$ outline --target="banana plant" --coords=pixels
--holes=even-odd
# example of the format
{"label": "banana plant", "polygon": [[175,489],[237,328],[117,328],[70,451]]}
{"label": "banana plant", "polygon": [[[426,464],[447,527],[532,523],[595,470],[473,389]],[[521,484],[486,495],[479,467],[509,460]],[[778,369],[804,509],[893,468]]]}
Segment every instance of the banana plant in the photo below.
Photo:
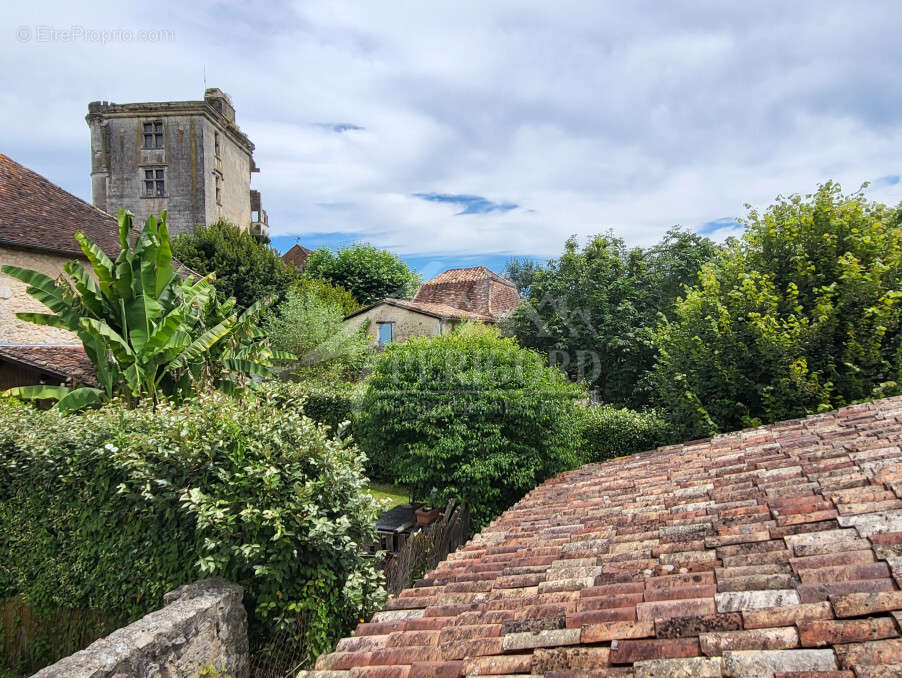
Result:
{"label": "banana plant", "polygon": [[180,276],[174,266],[165,210],[159,220],[150,215],[140,233],[130,242],[133,214],[120,209],[118,216],[120,251],[114,262],[91,239],[79,232],[75,236],[92,270],[73,260],[62,267],[66,275],[55,280],[38,272],[14,266],[3,266],[1,271],[26,283],[28,293],[46,305],[51,313],[17,313],[19,319],[73,331],[80,339],[96,370],[99,388],[46,386],[22,387],[7,390],[4,395],[33,399],[53,398],[61,410],[70,411],[120,396],[133,406],[147,396],[156,404],[161,395],[186,395],[215,359],[227,367],[227,372],[245,377],[265,374],[265,363],[271,356],[241,348],[240,336],[258,338],[254,321],[263,305],[238,316],[232,300],[218,304],[212,282],[214,273],[204,277]]}

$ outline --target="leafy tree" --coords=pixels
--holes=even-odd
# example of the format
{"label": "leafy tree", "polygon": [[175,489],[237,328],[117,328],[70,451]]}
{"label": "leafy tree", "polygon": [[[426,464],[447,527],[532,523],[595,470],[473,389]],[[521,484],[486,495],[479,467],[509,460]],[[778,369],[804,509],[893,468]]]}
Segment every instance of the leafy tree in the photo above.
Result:
{"label": "leafy tree", "polygon": [[809,196],[781,197],[762,214],[750,207],[744,236],[703,268],[697,285],[676,305],[673,320],[662,324],[654,335],[660,353],[655,372],[661,403],[669,408],[675,425],[688,434],[707,434],[829,410],[856,401],[900,392],[902,283],[902,211],[866,200],[860,192],[844,196],[839,185],[829,182]]}
{"label": "leafy tree", "polygon": [[295,284],[294,289],[310,294],[322,302],[339,308],[344,315],[348,315],[361,308],[352,294],[347,290],[329,283],[327,281],[314,278],[304,277]]}
{"label": "leafy tree", "polygon": [[454,498],[469,503],[476,527],[481,527],[542,481],[560,471],[578,465],[583,459],[579,448],[580,426],[576,400],[586,395],[579,387],[567,383],[563,373],[548,366],[543,356],[518,346],[514,340],[501,337],[495,328],[475,324],[435,338],[413,338],[402,344],[390,344],[378,361],[354,427],[355,434],[370,460],[372,474],[406,485],[417,499],[427,499],[434,493],[439,503]]}
{"label": "leafy tree", "polygon": [[538,262],[528,258],[513,258],[507,261],[504,276],[515,284],[519,292],[521,297],[528,296],[531,284],[536,275],[544,267]]}
{"label": "leafy tree", "polygon": [[527,297],[506,326],[524,346],[540,350],[574,379],[585,379],[603,402],[639,407],[647,405],[649,395],[644,378],[654,363],[654,348],[651,343],[651,330],[656,326],[659,313],[669,313],[684,281],[691,282],[699,267],[716,249],[710,240],[676,229],[669,231],[661,243],[648,250],[626,247],[624,241],[610,233],[593,237],[581,250],[575,237],[567,240],[563,254],[532,274]]}
{"label": "leafy tree", "polygon": [[266,321],[266,332],[275,347],[297,357],[286,367],[286,372],[298,378],[327,378],[351,379],[359,375],[371,350],[364,328],[350,330],[344,325],[345,307],[340,304],[346,300],[342,294],[336,294],[335,288],[316,280],[307,281],[288,291],[287,298]]}
{"label": "leafy tree", "polygon": [[57,399],[60,410],[75,410],[95,402],[123,395],[133,404],[145,396],[157,401],[160,395],[184,394],[206,379],[217,384],[241,384],[246,377],[268,375],[268,361],[273,355],[254,328],[256,316],[266,304],[259,302],[240,315],[233,311],[234,301],[216,305],[211,275],[200,279],[179,276],[174,267],[165,211],[159,221],[151,215],[133,244],[129,242],[133,214],[120,209],[118,221],[121,250],[115,262],[81,232],[74,236],[92,267],[92,276],[82,264],[73,260],[62,267],[69,277],[56,280],[38,272],[14,266],[3,266],[1,271],[28,284],[26,291],[47,306],[52,313],[18,313],[19,319],[69,330],[77,334],[95,368],[100,388],[47,386],[18,387],[5,393],[26,398]]}
{"label": "leafy tree", "polygon": [[414,295],[420,282],[420,276],[413,271],[396,255],[388,251],[379,249],[369,244],[356,244],[333,252],[327,248],[316,249],[307,259],[304,275],[309,278],[319,278],[331,284],[349,290],[360,305],[370,304],[385,298],[409,299]]}
{"label": "leafy tree", "polygon": [[281,299],[300,274],[292,267],[283,262],[279,254],[264,241],[247,231],[227,222],[220,221],[208,226],[198,226],[193,233],[187,233],[176,236],[172,243],[173,253],[179,261],[201,275],[216,273],[214,285],[222,301],[234,296],[239,310],[247,309],[256,302],[273,297]]}

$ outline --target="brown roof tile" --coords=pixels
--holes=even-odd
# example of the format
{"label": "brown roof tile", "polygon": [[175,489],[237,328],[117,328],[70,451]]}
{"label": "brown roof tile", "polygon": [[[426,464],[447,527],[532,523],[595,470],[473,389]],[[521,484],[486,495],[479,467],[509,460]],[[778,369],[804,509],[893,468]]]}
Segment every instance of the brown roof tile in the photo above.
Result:
{"label": "brown roof tile", "polygon": [[116,255],[120,249],[116,219],[69,193],[42,176],[18,163],[5,155],[0,154],[0,244],[32,248],[79,256],[83,254],[73,236],[79,230],[96,242],[107,254]]}
{"label": "brown roof tile", "polygon": [[34,368],[52,375],[63,381],[72,380],[79,383],[93,385],[97,385],[94,367],[81,345],[0,345],[0,359]]}
{"label": "brown roof tile", "polygon": [[483,266],[465,268],[450,269],[434,277],[422,285],[414,298],[414,302],[439,304],[460,309],[491,318],[495,318],[508,314],[516,308],[519,302],[519,295],[513,283]]}
{"label": "brown roof tile", "polygon": [[303,269],[305,267],[307,258],[313,251],[297,243],[288,250],[281,257],[282,261],[289,265],[293,266],[299,269]]}
{"label": "brown roof tile", "polygon": [[[434,636],[387,618],[359,626],[360,647],[347,640],[319,666],[363,667],[396,644],[408,653],[385,655],[405,668],[429,661],[449,676],[533,674],[553,678],[614,675],[657,676],[820,676],[899,675],[902,659],[902,594],[897,579],[902,573],[902,467],[902,398],[893,398],[802,419],[668,447],[569,471],[539,486],[390,605],[417,617],[414,621],[443,620],[437,647]],[[434,659],[436,649],[458,662],[449,665]]]}

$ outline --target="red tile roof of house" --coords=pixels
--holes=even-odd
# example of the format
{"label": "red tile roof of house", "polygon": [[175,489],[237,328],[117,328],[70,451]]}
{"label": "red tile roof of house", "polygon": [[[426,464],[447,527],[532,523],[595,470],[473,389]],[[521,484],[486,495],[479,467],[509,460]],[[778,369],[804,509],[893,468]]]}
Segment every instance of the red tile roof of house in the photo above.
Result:
{"label": "red tile roof of house", "polygon": [[782,676],[834,678],[902,675],[902,450],[902,397],[629,456],[564,473],[538,487],[411,588],[403,592],[329,654],[321,656],[309,678],[407,678],[529,674],[560,678],[599,676]]}
{"label": "red tile roof of house", "polygon": [[385,304],[405,309],[437,318],[459,320],[477,320],[485,322],[494,322],[494,317],[481,314],[444,304],[412,301],[395,299],[385,299],[362,308],[347,316],[346,319],[359,315],[381,305]]}
{"label": "red tile roof of house", "polygon": [[83,256],[73,235],[80,230],[93,240],[109,255],[117,255],[120,250],[117,222],[115,218],[74,196],[42,176],[0,153],[0,244],[44,250],[68,255]]}
{"label": "red tile roof of house", "polygon": [[306,261],[308,257],[313,251],[299,244],[295,244],[281,256],[283,262],[296,268],[303,269],[306,264]]}
{"label": "red tile roof of house", "polygon": [[62,381],[71,380],[83,384],[96,385],[96,375],[94,367],[84,350],[83,345],[0,345],[0,358],[42,371],[57,377]]}
{"label": "red tile roof of house", "polygon": [[434,277],[425,283],[426,285],[437,284],[467,282],[472,282],[487,279],[491,279],[516,289],[515,285],[509,280],[495,273],[486,267],[482,266],[474,266],[476,267],[456,268],[447,270]]}
{"label": "red tile roof of house", "polygon": [[508,314],[516,308],[519,302],[519,297],[516,286],[510,281],[482,266],[465,268],[450,269],[436,276],[422,285],[414,298],[415,302],[442,304],[493,318]]}

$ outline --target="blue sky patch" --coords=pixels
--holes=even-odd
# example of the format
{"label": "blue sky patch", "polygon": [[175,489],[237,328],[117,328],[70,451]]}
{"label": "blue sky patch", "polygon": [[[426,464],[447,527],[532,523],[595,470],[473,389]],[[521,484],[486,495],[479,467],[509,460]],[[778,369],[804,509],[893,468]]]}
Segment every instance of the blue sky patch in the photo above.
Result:
{"label": "blue sky patch", "polygon": [[349,131],[354,131],[365,130],[365,127],[349,123],[317,123],[317,126],[334,132],[340,134]]}
{"label": "blue sky patch", "polygon": [[706,222],[700,225],[696,230],[697,233],[701,235],[709,235],[717,231],[724,229],[741,229],[742,226],[735,218],[729,217],[722,218]]}
{"label": "blue sky patch", "polygon": [[452,204],[457,205],[463,208],[457,215],[476,214],[484,214],[494,212],[508,212],[518,207],[517,203],[507,202],[493,202],[482,196],[462,194],[427,193],[413,193],[414,197],[432,202]]}

